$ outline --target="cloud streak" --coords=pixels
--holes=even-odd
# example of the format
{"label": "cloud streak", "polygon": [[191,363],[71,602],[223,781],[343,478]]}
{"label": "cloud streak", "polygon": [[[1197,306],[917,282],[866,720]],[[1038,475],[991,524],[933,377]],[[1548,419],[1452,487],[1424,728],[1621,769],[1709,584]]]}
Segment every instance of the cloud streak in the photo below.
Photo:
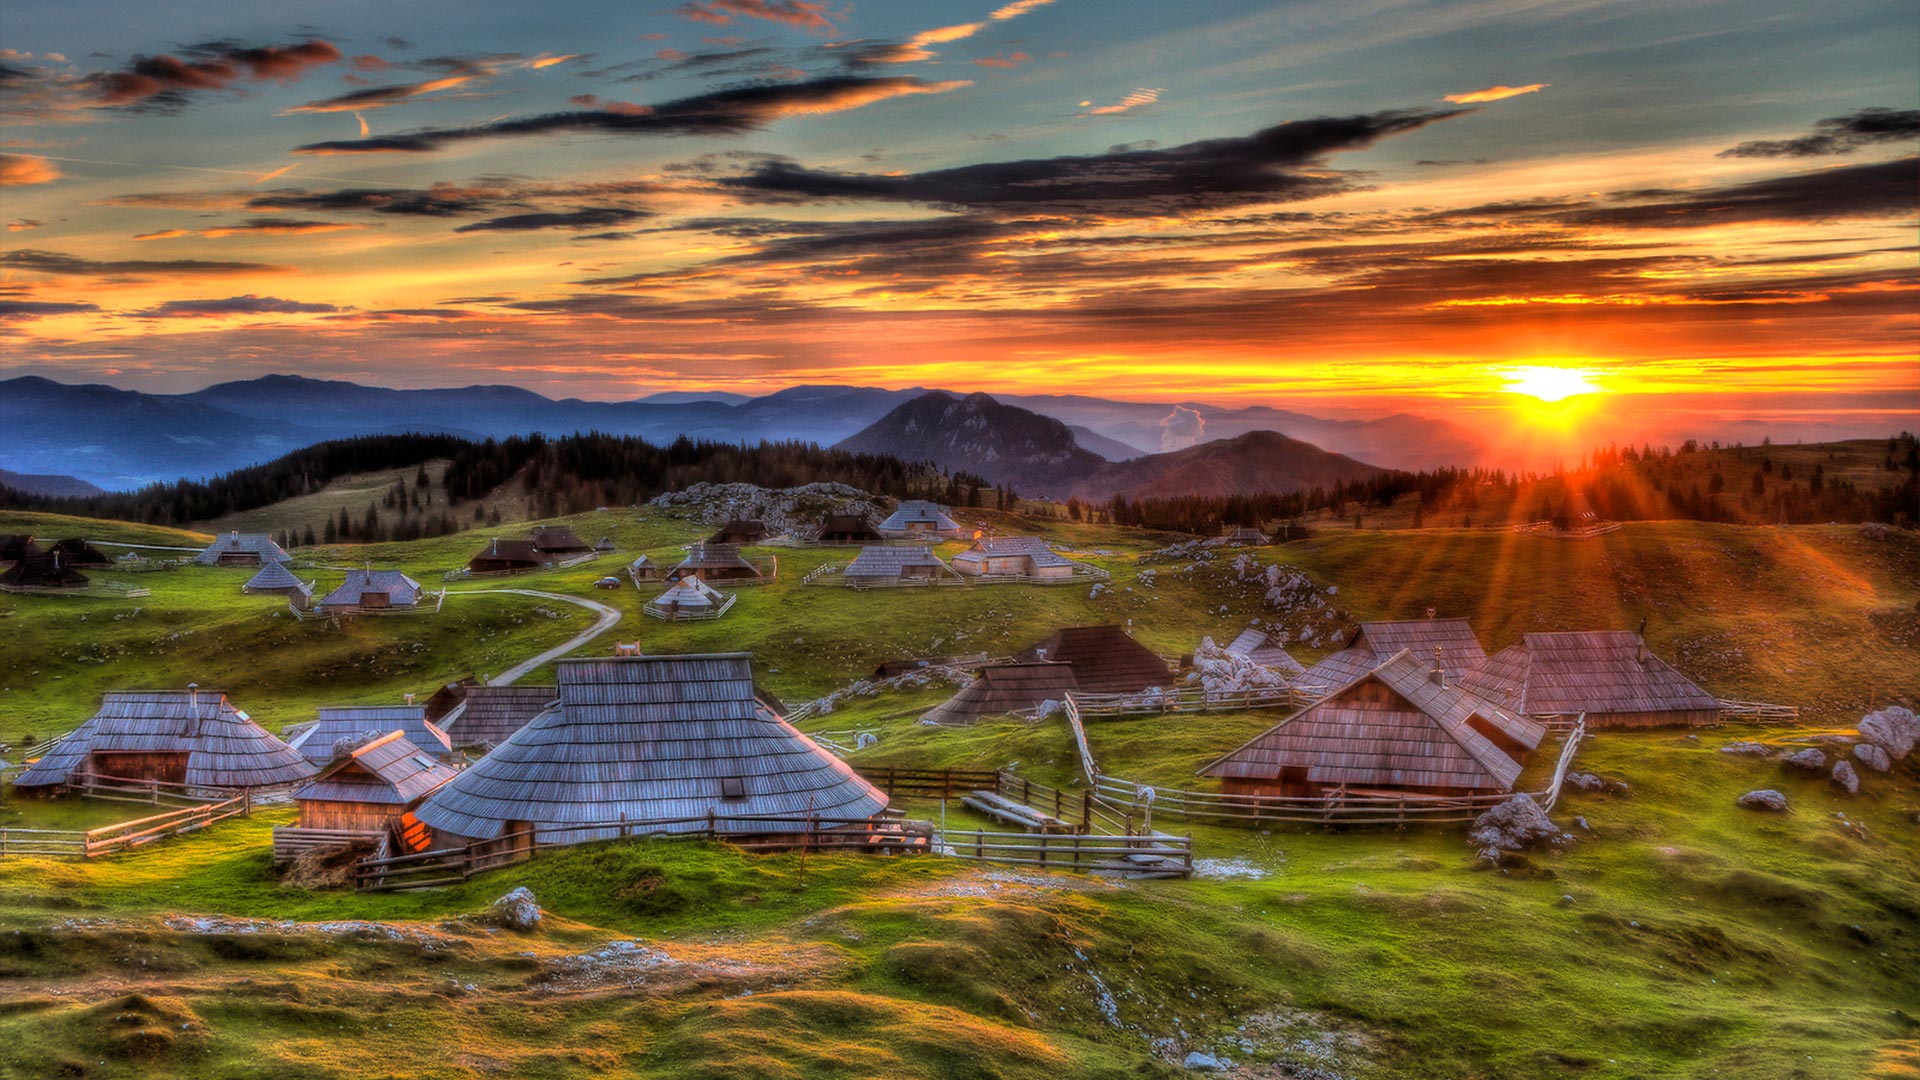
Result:
{"label": "cloud streak", "polygon": [[1538,92],[1552,85],[1547,83],[1536,83],[1519,86],[1497,85],[1467,92],[1445,96],[1442,100],[1457,104],[1482,104]]}
{"label": "cloud streak", "polygon": [[156,307],[132,313],[137,318],[211,318],[244,315],[295,314],[314,314],[337,313],[343,309],[330,304],[300,302],[272,297],[248,294],[221,299],[177,300],[164,302]]}
{"label": "cloud streak", "polygon": [[1748,141],[1723,151],[1718,156],[1725,158],[1761,158],[1808,157],[1847,154],[1859,149],[1920,139],[1920,110],[1897,110],[1882,108],[1867,108],[1852,114],[1822,119],[1811,134],[1793,139]]}
{"label": "cloud streak", "polygon": [[48,183],[62,178],[63,174],[57,166],[43,157],[30,155],[0,154],[0,187],[25,186]]}

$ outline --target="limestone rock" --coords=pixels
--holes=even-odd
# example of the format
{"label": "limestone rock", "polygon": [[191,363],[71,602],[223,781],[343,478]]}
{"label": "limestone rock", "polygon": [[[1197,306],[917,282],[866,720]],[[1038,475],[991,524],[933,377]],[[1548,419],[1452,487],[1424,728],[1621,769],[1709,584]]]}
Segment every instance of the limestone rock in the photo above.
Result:
{"label": "limestone rock", "polygon": [[1874,771],[1884,773],[1890,771],[1892,762],[1887,752],[1877,745],[1870,743],[1862,743],[1854,747],[1853,755],[1862,765]]}
{"label": "limestone rock", "polygon": [[1770,789],[1762,789],[1748,792],[1737,800],[1738,806],[1767,811],[1784,812],[1788,809],[1788,802],[1786,797],[1778,791]]}
{"label": "limestone rock", "polygon": [[1893,762],[1902,760],[1914,750],[1916,741],[1920,741],[1920,718],[1911,710],[1897,705],[1873,712],[1863,719],[1858,726],[1859,735],[1881,748]]}
{"label": "limestone rock", "polygon": [[1852,764],[1844,759],[1835,763],[1832,770],[1831,777],[1834,784],[1840,787],[1850,795],[1858,793],[1860,785],[1858,776]]}
{"label": "limestone rock", "polygon": [[1772,748],[1762,743],[1750,741],[1737,741],[1724,744],[1719,752],[1738,756],[1757,757],[1770,756],[1773,752]]}
{"label": "limestone rock", "polygon": [[1196,1071],[1223,1071],[1226,1067],[1220,1060],[1212,1055],[1197,1051],[1191,1051],[1184,1058],[1182,1064],[1184,1068]]}
{"label": "limestone rock", "polygon": [[1468,835],[1469,841],[1477,848],[1498,852],[1512,852],[1523,851],[1541,844],[1558,845],[1566,843],[1571,837],[1554,825],[1544,810],[1529,795],[1522,793],[1485,812],[1476,819]]}
{"label": "limestone rock", "polygon": [[1808,772],[1818,772],[1826,769],[1826,754],[1817,748],[1807,748],[1788,755],[1782,759],[1783,764]]}
{"label": "limestone rock", "polygon": [[490,921],[517,931],[528,931],[538,928],[542,920],[542,912],[533,893],[527,888],[523,886],[515,888],[494,902],[487,911]]}

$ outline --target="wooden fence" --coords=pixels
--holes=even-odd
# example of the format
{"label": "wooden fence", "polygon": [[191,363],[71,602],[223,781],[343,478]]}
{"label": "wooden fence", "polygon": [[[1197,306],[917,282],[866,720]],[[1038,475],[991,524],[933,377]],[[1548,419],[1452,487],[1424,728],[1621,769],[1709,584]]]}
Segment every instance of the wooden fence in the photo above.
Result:
{"label": "wooden fence", "polygon": [[385,858],[388,854],[389,837],[386,831],[371,831],[309,828],[293,826],[279,826],[272,830],[273,861],[278,866],[292,861],[308,851],[337,849],[361,845],[371,848],[371,858]]}
{"label": "wooden fence", "polygon": [[953,858],[1054,870],[1073,870],[1102,874],[1115,874],[1135,878],[1190,878],[1193,871],[1192,838],[1162,834],[1132,836],[1069,834],[1041,832],[1010,833],[981,831],[945,832],[939,854]]}
{"label": "wooden fence", "polygon": [[34,855],[91,859],[138,848],[165,837],[199,830],[219,821],[249,813],[251,804],[246,793],[218,802],[203,802],[153,815],[85,831],[0,828],[0,856],[19,856]]}
{"label": "wooden fence", "polygon": [[890,766],[856,767],[856,773],[891,796],[899,795],[912,797],[953,798],[975,790],[999,790],[1001,772],[993,770],[914,769]]}
{"label": "wooden fence", "polygon": [[718,607],[710,607],[703,610],[681,608],[673,604],[661,604],[656,600],[643,605],[642,612],[651,617],[665,621],[697,621],[718,619],[727,613],[737,600],[737,594],[729,593]]}
{"label": "wooden fence", "polygon": [[1800,709],[1796,706],[1757,702],[1721,699],[1719,703],[1722,721],[1740,721],[1764,724],[1775,723],[1793,723],[1799,721]]}
{"label": "wooden fence", "polygon": [[1212,691],[1194,688],[1121,694],[1088,694],[1069,691],[1067,703],[1081,719],[1180,712],[1239,711],[1267,708],[1298,709],[1316,701],[1326,693],[1321,687],[1280,686],[1230,691]]}

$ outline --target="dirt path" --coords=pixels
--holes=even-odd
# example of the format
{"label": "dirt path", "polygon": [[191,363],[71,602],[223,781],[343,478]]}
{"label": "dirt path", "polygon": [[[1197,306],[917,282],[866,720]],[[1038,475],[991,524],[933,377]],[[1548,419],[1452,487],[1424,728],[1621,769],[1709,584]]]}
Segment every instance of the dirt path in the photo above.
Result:
{"label": "dirt path", "polygon": [[499,686],[510,685],[519,678],[537,669],[544,664],[569,654],[596,639],[621,621],[624,614],[615,608],[586,598],[526,589],[471,589],[467,590],[447,590],[446,597],[451,598],[466,595],[491,594],[510,594],[533,597],[587,608],[597,614],[596,622],[588,629],[559,645],[511,667],[490,680],[490,685]]}

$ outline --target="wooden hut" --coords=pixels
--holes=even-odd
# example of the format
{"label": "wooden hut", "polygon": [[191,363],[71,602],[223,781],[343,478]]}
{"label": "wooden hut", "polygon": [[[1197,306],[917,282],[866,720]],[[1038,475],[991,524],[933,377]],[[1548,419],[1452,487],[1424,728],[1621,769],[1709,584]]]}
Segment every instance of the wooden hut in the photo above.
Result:
{"label": "wooden hut", "polygon": [[968,549],[953,557],[952,564],[954,570],[967,576],[1007,576],[1051,580],[1071,578],[1076,565],[1057,552],[1043,539],[1035,537],[983,537],[975,540]]}
{"label": "wooden hut", "polygon": [[603,536],[594,546],[594,551],[601,554],[609,554],[617,551],[617,546],[611,536]]}
{"label": "wooden hut", "polygon": [[84,588],[90,583],[87,577],[66,563],[58,551],[26,556],[15,562],[0,574],[0,586],[12,590],[47,590]]}
{"label": "wooden hut", "polygon": [[914,585],[929,585],[943,580],[958,581],[959,577],[954,568],[938,558],[927,545],[884,546],[863,547],[857,556],[842,572],[843,584],[850,587],[863,588],[905,584]]}
{"label": "wooden hut", "polygon": [[88,542],[85,538],[73,537],[56,541],[49,550],[59,554],[66,565],[78,568],[105,568],[113,566],[113,560]]}
{"label": "wooden hut", "polygon": [[1080,691],[1090,694],[1127,694],[1173,685],[1173,673],[1165,660],[1133,639],[1120,625],[1102,625],[1062,628],[1051,637],[1022,651],[1016,658],[1023,662],[1050,661],[1070,665]]}
{"label": "wooden hut", "polygon": [[1047,702],[1064,702],[1068,693],[1079,689],[1071,666],[1063,663],[1032,662],[994,665],[979,669],[973,682],[922,716],[923,722],[945,725],[963,725],[975,723],[987,716],[1031,713]]}
{"label": "wooden hut", "polygon": [[745,545],[762,543],[768,536],[768,530],[763,521],[751,519],[736,519],[728,522],[707,538],[707,543]]}
{"label": "wooden hut", "polygon": [[298,828],[305,829],[399,834],[407,828],[406,817],[422,800],[458,775],[458,769],[410,742],[402,731],[394,730],[330,761],[313,780],[293,794],[299,812]]}
{"label": "wooden hut", "polygon": [[1546,732],[1541,725],[1491,705],[1404,649],[1235,750],[1198,770],[1200,775],[1219,778],[1228,795],[1315,797],[1338,792],[1353,796],[1414,795],[1437,797],[1509,792]]}
{"label": "wooden hut", "polygon": [[270,594],[285,596],[291,605],[301,610],[310,610],[313,600],[311,586],[296,577],[284,562],[270,562],[263,566],[241,589],[246,594]]}
{"label": "wooden hut", "polygon": [[1487,654],[1465,618],[1434,618],[1419,620],[1375,621],[1362,623],[1346,647],[1330,655],[1289,681],[1295,686],[1328,689],[1348,683],[1403,649],[1411,652],[1416,660],[1437,665],[1450,672],[1462,672],[1485,661]]}
{"label": "wooden hut", "polygon": [[531,531],[531,540],[536,550],[545,558],[565,558],[589,553],[592,549],[567,526],[536,526]]}
{"label": "wooden hut", "polygon": [[1242,631],[1236,638],[1225,647],[1226,652],[1277,672],[1290,681],[1307,671],[1285,648],[1283,644],[1274,635],[1263,629],[1253,627]]}
{"label": "wooden hut", "polygon": [[1527,633],[1520,642],[1460,674],[1461,685],[1502,707],[1530,717],[1571,720],[1584,713],[1588,729],[1696,726],[1717,723],[1721,708],[1719,700],[1652,653],[1639,634],[1621,631],[1587,631],[1563,633]]}
{"label": "wooden hut", "polygon": [[945,508],[933,502],[922,500],[905,500],[900,503],[894,512],[876,528],[883,537],[901,539],[958,539],[965,535],[964,529],[950,517]]}
{"label": "wooden hut", "polygon": [[442,684],[429,696],[423,707],[425,719],[446,730],[448,718],[464,703],[468,694],[477,686],[477,681],[471,677]]}
{"label": "wooden hut", "polygon": [[830,514],[824,519],[816,541],[823,545],[846,546],[867,544],[880,542],[883,538],[874,527],[866,514]]}
{"label": "wooden hut", "polygon": [[706,582],[721,581],[757,581],[763,579],[762,571],[742,556],[735,545],[700,542],[691,545],[685,558],[667,574],[665,580],[678,581],[687,577],[694,577]]}
{"label": "wooden hut", "polygon": [[637,583],[664,580],[669,568],[643,554],[633,559],[629,566],[630,577]]}
{"label": "wooden hut", "polygon": [[508,574],[537,570],[546,565],[547,561],[536,548],[532,540],[501,540],[493,537],[482,550],[468,561],[467,570],[474,574]]}
{"label": "wooden hut", "polygon": [[1271,543],[1271,538],[1256,527],[1248,525],[1234,525],[1223,530],[1222,538],[1228,546],[1265,546]]}
{"label": "wooden hut", "polygon": [[553,686],[523,685],[475,686],[468,690],[463,704],[443,725],[455,747],[464,748],[497,746],[535,717],[556,703],[559,691]]}
{"label": "wooden hut", "polygon": [[190,686],[187,690],[107,692],[96,715],[50,749],[14,782],[19,790],[52,790],[84,774],[178,784],[201,790],[224,791],[285,786],[309,778],[317,767],[232,705],[221,691],[202,691]]}
{"label": "wooden hut", "polygon": [[316,713],[317,720],[291,739],[289,744],[307,760],[323,764],[336,758],[336,746],[343,741],[363,742],[396,731],[401,731],[414,746],[435,754],[448,754],[452,748],[451,739],[445,731],[425,718],[425,704],[320,707]]}
{"label": "wooden hut", "polygon": [[375,612],[416,609],[424,595],[421,584],[398,570],[349,570],[343,584],[316,602],[315,607],[328,614]]}
{"label": "wooden hut", "polygon": [[257,567],[267,563],[291,561],[291,556],[267,534],[248,534],[232,531],[217,539],[194,558],[195,563],[210,566],[246,566]]}
{"label": "wooden hut", "polygon": [[9,534],[0,537],[0,562],[17,561],[35,555],[43,554],[41,550],[35,542],[35,538],[27,534]]}
{"label": "wooden hut", "polygon": [[680,579],[642,607],[644,613],[668,621],[716,618],[725,613],[730,604],[731,597],[717,590],[698,577],[688,576]]}
{"label": "wooden hut", "polygon": [[[808,814],[831,819],[866,819],[886,809],[887,797],[785,721],[764,716],[756,701],[749,657],[744,654],[564,659],[557,663],[559,703],[523,727],[425,801],[415,814],[446,842],[487,840],[529,831],[541,842],[574,843],[620,836],[619,822],[662,822],[647,831],[702,831],[710,818],[723,830],[760,835],[800,831]],[[728,824],[730,818],[776,814],[793,820]]]}

